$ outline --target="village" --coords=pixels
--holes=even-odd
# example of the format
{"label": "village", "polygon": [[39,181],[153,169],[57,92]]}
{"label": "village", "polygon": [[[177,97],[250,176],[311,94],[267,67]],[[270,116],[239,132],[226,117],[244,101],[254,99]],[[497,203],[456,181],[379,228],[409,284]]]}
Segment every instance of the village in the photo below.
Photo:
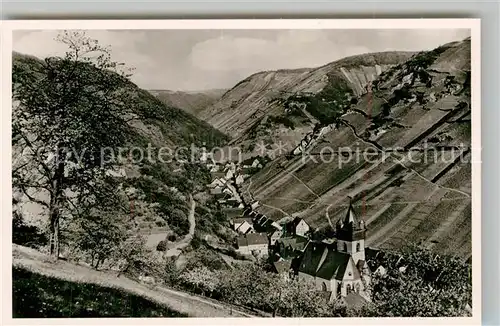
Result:
{"label": "village", "polygon": [[[207,185],[210,193],[214,197],[227,218],[230,228],[237,233],[233,243],[235,251],[241,255],[255,259],[267,259],[275,272],[286,278],[296,277],[309,281],[311,286],[324,293],[332,301],[339,299],[344,300],[348,305],[359,306],[370,301],[369,285],[372,272],[366,262],[366,255],[377,255],[379,251],[366,248],[364,243],[366,228],[363,220],[358,218],[350,201],[344,219],[338,221],[335,227],[335,238],[321,239],[313,238],[313,228],[302,218],[295,216],[287,216],[275,221],[258,212],[259,202],[255,200],[247,203],[239,191],[239,186],[249,177],[248,170],[262,169],[263,165],[257,157],[249,164],[239,164],[232,162],[217,164],[209,160],[202,160],[210,170],[213,181]],[[374,273],[385,273],[384,267],[378,266]]]}

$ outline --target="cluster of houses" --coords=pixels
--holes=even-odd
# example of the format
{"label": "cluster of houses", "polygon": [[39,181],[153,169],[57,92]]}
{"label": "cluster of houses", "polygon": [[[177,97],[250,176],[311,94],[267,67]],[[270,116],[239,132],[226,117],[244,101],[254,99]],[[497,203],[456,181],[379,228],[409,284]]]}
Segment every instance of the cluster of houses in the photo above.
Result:
{"label": "cluster of houses", "polygon": [[[317,290],[322,291],[332,300],[340,298],[351,304],[362,304],[370,299],[368,288],[372,272],[366,262],[365,251],[365,240],[366,228],[363,220],[357,218],[350,200],[345,217],[336,222],[335,238],[319,240],[312,239],[312,229],[305,220],[299,217],[288,217],[275,221],[256,211],[259,205],[258,201],[246,205],[238,191],[237,186],[243,182],[245,178],[244,169],[249,166],[240,167],[233,163],[227,163],[223,166],[215,165],[211,166],[213,181],[208,185],[210,192],[217,200],[229,220],[231,228],[238,234],[235,240],[235,249],[239,254],[257,257],[268,257],[273,264],[275,271],[285,277],[296,277],[309,281]],[[258,168],[260,163],[256,159],[249,168]]]}
{"label": "cluster of houses", "polygon": [[345,217],[337,222],[335,230],[335,238],[320,240],[312,240],[312,229],[305,220],[299,217],[289,217],[276,222],[255,211],[251,207],[232,209],[228,215],[232,229],[239,234],[235,243],[237,252],[244,255],[265,256],[269,257],[276,272],[286,277],[297,277],[308,281],[318,290],[323,291],[332,300],[340,298],[354,305],[360,305],[370,300],[368,289],[372,272],[366,262],[364,241],[366,232],[364,221],[356,216],[353,206],[350,202]]}
{"label": "cluster of houses", "polygon": [[262,168],[262,164],[256,157],[250,165],[239,165],[233,162],[229,162],[225,164],[207,163],[205,162],[212,175],[212,182],[208,186],[211,195],[213,195],[221,206],[230,208],[235,207],[244,208],[243,200],[238,192],[237,187],[245,181],[250,175],[251,171]]}

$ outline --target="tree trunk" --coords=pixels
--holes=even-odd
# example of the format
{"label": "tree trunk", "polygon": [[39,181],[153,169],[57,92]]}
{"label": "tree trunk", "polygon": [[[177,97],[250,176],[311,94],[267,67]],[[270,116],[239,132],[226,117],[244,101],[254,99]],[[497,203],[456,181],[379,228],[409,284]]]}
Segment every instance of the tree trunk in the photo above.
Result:
{"label": "tree trunk", "polygon": [[53,178],[52,187],[52,192],[50,200],[50,207],[49,211],[50,217],[50,255],[59,260],[60,248],[59,232],[60,228],[59,224],[61,212],[60,211],[60,207],[63,191],[63,186],[66,154],[62,147],[58,146],[55,165],[57,165]]}
{"label": "tree trunk", "polygon": [[55,214],[51,214],[50,236],[50,255],[58,259],[59,257],[60,250],[59,245],[59,217],[57,213],[53,213]]}

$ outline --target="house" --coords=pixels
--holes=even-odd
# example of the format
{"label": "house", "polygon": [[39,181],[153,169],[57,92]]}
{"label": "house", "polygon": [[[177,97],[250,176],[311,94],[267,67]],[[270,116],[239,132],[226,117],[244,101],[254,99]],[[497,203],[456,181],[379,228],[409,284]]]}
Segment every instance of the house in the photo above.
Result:
{"label": "house", "polygon": [[254,228],[259,232],[271,233],[278,229],[276,226],[277,224],[266,216],[261,214],[258,214],[254,219]]}
{"label": "house", "polygon": [[236,178],[235,182],[237,186],[238,185],[239,185],[243,183],[244,181],[244,176],[241,174],[239,174]]}
{"label": "house", "polygon": [[227,204],[233,207],[235,207],[239,206],[240,202],[237,198],[231,197],[233,198],[231,198],[227,200]]}
{"label": "house", "polygon": [[223,194],[223,188],[220,186],[216,186],[210,189],[210,194],[215,195]]}
{"label": "house", "polygon": [[304,236],[310,231],[310,227],[305,221],[305,220],[299,217],[295,217],[292,221],[286,224],[286,227],[288,234]]}
{"label": "house", "polygon": [[235,230],[238,232],[243,234],[254,233],[253,225],[252,225],[250,221],[246,220],[242,221],[244,222],[239,223],[239,225]]}
{"label": "house", "polygon": [[226,180],[230,180],[234,177],[234,173],[233,170],[227,170],[226,175],[225,173],[225,178]]}
{"label": "house", "polygon": [[258,208],[260,205],[259,201],[255,201],[251,203],[251,208],[254,209]]}
{"label": "house", "polygon": [[213,180],[208,186],[209,188],[222,187],[225,185],[225,181],[226,180],[217,178]]}
{"label": "house", "polygon": [[258,233],[250,233],[238,237],[236,243],[237,246],[236,251],[244,255],[249,255],[254,254],[259,256],[268,255],[268,239],[266,234]]}
{"label": "house", "polygon": [[333,243],[310,241],[306,246],[298,267],[298,274],[299,278],[310,281],[313,286],[322,291],[328,292],[331,300],[345,297],[354,292],[366,299],[369,300],[368,290],[367,285],[369,284],[371,272],[365,261],[365,251],[364,244],[366,229],[363,221],[357,219],[350,201],[345,218],[339,220],[336,226],[337,241]]}
{"label": "house", "polygon": [[302,255],[306,246],[309,241],[307,238],[300,236],[295,236],[291,237],[283,237],[277,240],[275,244],[275,252],[279,254],[280,257],[285,258],[296,257]]}
{"label": "house", "polygon": [[230,207],[226,208],[223,208],[222,210],[223,212],[229,220],[232,220],[236,218],[243,217],[244,213],[244,210],[240,208],[234,207]]}
{"label": "house", "polygon": [[219,204],[224,204],[228,201],[227,200],[231,198],[231,195],[225,192],[221,192],[223,193],[213,195]]}
{"label": "house", "polygon": [[262,168],[262,165],[258,159],[256,158],[253,162],[251,166],[253,168]]}
{"label": "house", "polygon": [[283,234],[283,231],[281,230],[275,230],[269,234],[269,239],[271,247],[272,246],[274,246],[277,240],[280,239]]}
{"label": "house", "polygon": [[239,217],[231,220],[231,226],[234,230],[244,234],[250,229],[253,229],[252,222],[250,218]]}
{"label": "house", "polygon": [[225,177],[226,173],[222,171],[217,171],[215,172],[211,172],[212,179],[223,179]]}

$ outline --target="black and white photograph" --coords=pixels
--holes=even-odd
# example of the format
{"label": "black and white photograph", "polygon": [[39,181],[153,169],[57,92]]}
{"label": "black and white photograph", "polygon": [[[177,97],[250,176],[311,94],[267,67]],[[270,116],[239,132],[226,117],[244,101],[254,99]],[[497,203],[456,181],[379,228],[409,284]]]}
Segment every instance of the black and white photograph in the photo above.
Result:
{"label": "black and white photograph", "polygon": [[409,317],[460,318],[461,323],[472,322],[480,311],[479,190],[480,145],[478,63],[479,22],[469,19],[399,20],[368,20],[240,21],[164,24],[116,23],[82,21],[81,28],[74,24],[23,28],[12,24],[11,85],[11,130],[12,262],[3,268],[11,273],[12,319],[75,318],[296,318]]}

